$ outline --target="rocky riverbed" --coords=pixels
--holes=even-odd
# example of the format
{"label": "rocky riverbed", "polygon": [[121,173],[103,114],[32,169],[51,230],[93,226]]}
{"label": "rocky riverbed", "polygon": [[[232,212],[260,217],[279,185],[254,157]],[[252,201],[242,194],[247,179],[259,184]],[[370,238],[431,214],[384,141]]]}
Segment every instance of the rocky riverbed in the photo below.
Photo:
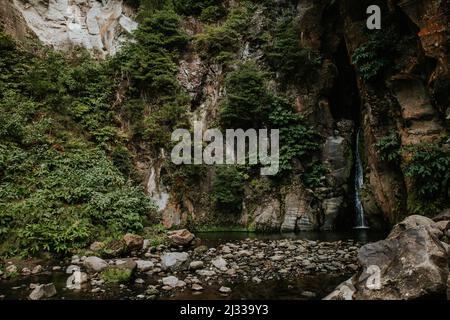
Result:
{"label": "rocky riverbed", "polygon": [[[0,292],[4,299],[43,299],[47,298],[84,299],[216,299],[266,298],[273,299],[279,298],[320,299],[335,286],[358,269],[357,261],[357,253],[361,244],[352,239],[327,242],[302,239],[245,239],[225,242],[212,248],[204,245],[188,246],[181,245],[183,236],[170,245],[150,246],[136,236],[133,241],[127,241],[130,246],[143,245],[141,249],[126,257],[103,259],[98,255],[74,256],[54,265],[45,265],[22,267],[9,260],[5,267],[4,276],[15,274],[14,279],[2,280]],[[95,244],[92,249],[98,249],[99,245]]]}

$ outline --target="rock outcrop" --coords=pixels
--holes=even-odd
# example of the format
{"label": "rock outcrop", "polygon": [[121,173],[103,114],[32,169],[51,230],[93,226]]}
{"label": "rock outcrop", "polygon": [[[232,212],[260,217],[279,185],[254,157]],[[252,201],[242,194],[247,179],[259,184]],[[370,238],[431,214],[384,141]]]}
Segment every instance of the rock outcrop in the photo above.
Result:
{"label": "rock outcrop", "polygon": [[439,240],[443,235],[437,224],[430,219],[420,216],[411,216],[393,228],[387,239],[378,242],[365,245],[359,250],[358,260],[362,270],[342,284],[332,293],[324,299],[367,300],[377,299],[398,300],[410,300],[428,297],[446,296],[447,288],[447,280],[449,276],[449,257],[448,244]]}
{"label": "rock outcrop", "polygon": [[1,6],[8,6],[11,10],[9,14],[12,18],[24,21],[25,25],[21,24],[21,28],[31,30],[42,43],[49,45],[59,50],[68,50],[73,47],[78,46],[97,52],[101,55],[114,54],[120,46],[121,42],[125,41],[125,34],[130,33],[137,28],[137,24],[130,16],[131,10],[124,5],[122,0],[99,1],[95,0],[46,0],[42,1],[34,0],[1,0]]}

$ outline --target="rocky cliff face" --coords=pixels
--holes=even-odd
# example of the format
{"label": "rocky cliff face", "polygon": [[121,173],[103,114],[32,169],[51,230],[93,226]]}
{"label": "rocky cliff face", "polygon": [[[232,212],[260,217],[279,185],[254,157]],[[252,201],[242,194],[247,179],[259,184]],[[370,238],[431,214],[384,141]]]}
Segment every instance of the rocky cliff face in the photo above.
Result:
{"label": "rocky cliff face", "polygon": [[[223,218],[212,213],[215,209],[207,198],[213,187],[214,168],[209,168],[190,189],[180,192],[161,183],[164,174],[163,163],[168,151],[163,149],[160,156],[143,159],[137,167],[146,174],[147,193],[157,201],[165,226],[170,227],[194,223],[199,225],[229,223],[256,230],[330,230],[342,225],[351,226],[353,222],[353,175],[356,128],[361,127],[363,134],[361,153],[364,159],[365,183],[363,195],[363,205],[370,225],[375,228],[397,220],[399,215],[413,212],[415,197],[412,183],[404,174],[403,165],[412,159],[405,152],[398,164],[387,163],[382,158],[375,144],[393,132],[400,138],[400,147],[419,145],[423,142],[435,142],[448,128],[449,103],[448,94],[449,72],[448,68],[449,32],[448,1],[426,0],[410,1],[310,0],[288,1],[276,1],[277,14],[292,14],[300,45],[321,57],[310,76],[294,83],[285,83],[278,73],[270,78],[269,85],[274,91],[293,98],[296,109],[323,138],[318,153],[312,158],[324,168],[315,187],[307,186],[303,181],[307,164],[297,163],[294,172],[282,185],[273,185],[262,177],[246,185],[243,199],[242,212],[237,216]],[[2,0],[0,12],[5,29],[18,37],[33,33],[44,43],[61,50],[77,45],[105,54],[116,52],[124,35],[137,27],[128,8],[119,0],[102,1],[66,0]],[[204,57],[196,45],[189,46],[179,62],[178,80],[191,98],[191,120],[200,120],[205,128],[212,126],[217,119],[220,104],[225,97],[225,76],[240,63],[251,61],[266,67],[265,54],[260,39],[269,33],[277,17],[270,17],[262,4],[252,11],[249,29],[253,37],[241,36],[233,53],[236,63],[230,67]],[[383,10],[383,28],[396,30],[396,41],[403,44],[384,73],[374,82],[365,81],[363,73],[356,72],[355,52],[372,38],[366,27],[366,7],[377,3]],[[189,17],[183,19],[183,29],[193,37],[203,34],[209,26],[197,18]],[[240,2],[224,1],[226,9],[241,7]],[[373,56],[374,61],[384,58]]]}
{"label": "rocky cliff face", "polygon": [[[16,34],[21,33],[18,29],[25,28],[38,37],[41,42],[60,50],[69,50],[73,47],[80,46],[102,55],[115,53],[120,45],[125,39],[125,34],[130,33],[137,27],[137,23],[130,18],[132,11],[123,4],[122,0],[99,1],[95,0],[2,0],[2,7],[5,12],[4,18],[9,30]],[[20,23],[17,29],[15,22]]]}

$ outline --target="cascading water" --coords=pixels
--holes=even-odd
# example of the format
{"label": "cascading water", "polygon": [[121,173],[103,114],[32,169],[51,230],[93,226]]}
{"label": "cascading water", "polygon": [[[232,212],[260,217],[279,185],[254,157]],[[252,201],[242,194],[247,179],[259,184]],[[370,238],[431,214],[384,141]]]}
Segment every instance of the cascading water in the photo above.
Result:
{"label": "cascading water", "polygon": [[369,228],[364,216],[364,209],[362,205],[360,194],[362,188],[364,183],[364,174],[363,167],[360,154],[360,136],[361,130],[359,129],[357,133],[356,139],[355,158],[355,200],[356,222],[355,229],[367,229]]}

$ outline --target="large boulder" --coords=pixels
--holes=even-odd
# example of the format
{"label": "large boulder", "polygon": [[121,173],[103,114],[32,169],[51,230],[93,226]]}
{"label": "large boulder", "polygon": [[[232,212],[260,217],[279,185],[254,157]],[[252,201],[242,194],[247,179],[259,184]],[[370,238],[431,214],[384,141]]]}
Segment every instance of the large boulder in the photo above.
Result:
{"label": "large boulder", "polygon": [[180,271],[187,270],[189,266],[189,256],[187,253],[183,252],[182,253],[178,252],[171,252],[169,253],[164,253],[161,257],[161,266],[162,270]]}
{"label": "large boulder", "polygon": [[130,258],[125,258],[127,259],[123,259],[117,260],[115,261],[115,265],[112,266],[112,268],[117,269],[124,270],[128,270],[132,272],[134,272],[137,268],[137,262]]}
{"label": "large boulder", "polygon": [[413,215],[407,217],[401,222],[394,226],[389,235],[388,238],[393,238],[399,235],[404,231],[408,229],[414,228],[418,226],[423,226],[433,235],[437,238],[440,238],[443,234],[437,224],[432,220],[424,216],[417,215]]}
{"label": "large boulder", "polygon": [[171,245],[178,246],[184,246],[188,245],[194,240],[195,236],[195,235],[190,232],[186,229],[182,229],[180,230],[170,231],[168,234],[168,238],[170,242]]}
{"label": "large boulder", "polygon": [[437,222],[442,221],[449,221],[450,219],[450,209],[446,209],[439,214],[433,218],[433,221]]}
{"label": "large boulder", "polygon": [[127,233],[129,234],[125,234],[123,238],[124,244],[125,242],[126,249],[128,252],[133,251],[137,251],[142,250],[144,241],[144,238],[138,235]]}
{"label": "large boulder", "polygon": [[36,286],[29,296],[30,300],[39,300],[45,298],[49,298],[55,296],[57,293],[56,289],[53,283],[48,283],[50,284],[45,284]]}
{"label": "large boulder", "polygon": [[348,299],[365,300],[370,299],[409,300],[438,295],[445,295],[449,273],[448,251],[436,236],[436,227],[432,221],[424,217],[410,216],[401,223],[395,226],[387,239],[374,243],[367,244],[360,249],[358,257],[362,270],[345,283],[341,284],[338,288],[324,299]]}
{"label": "large boulder", "polygon": [[87,257],[84,262],[84,265],[88,271],[95,272],[101,272],[107,268],[108,268],[108,263],[104,260],[98,257],[94,256],[89,256],[91,257]]}
{"label": "large boulder", "polygon": [[154,263],[152,261],[146,260],[138,260],[136,261],[137,267],[137,269],[142,272],[145,272],[150,270],[154,267]]}

